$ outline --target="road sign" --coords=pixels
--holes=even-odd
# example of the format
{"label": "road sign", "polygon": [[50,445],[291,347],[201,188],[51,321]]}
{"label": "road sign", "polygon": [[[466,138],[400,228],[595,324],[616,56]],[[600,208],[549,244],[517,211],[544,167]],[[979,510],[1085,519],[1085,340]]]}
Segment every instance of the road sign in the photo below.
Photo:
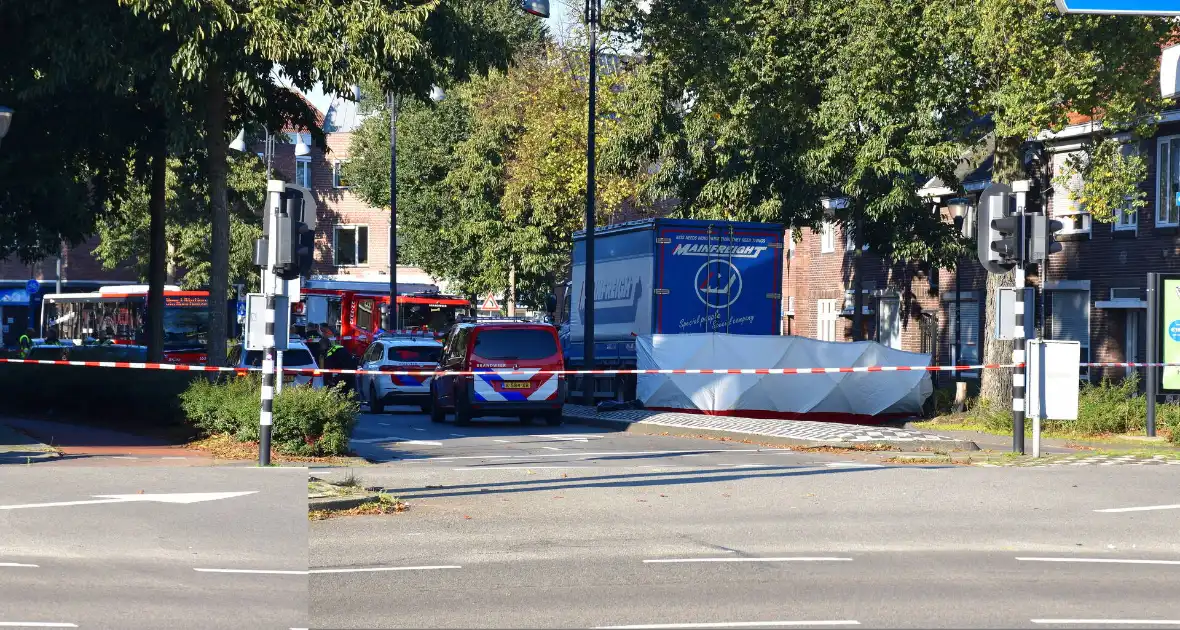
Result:
{"label": "road sign", "polygon": [[238,317],[245,317],[246,313],[246,306],[245,302],[238,300],[236,309]]}
{"label": "road sign", "polygon": [[1180,16],[1180,9],[1175,0],[1056,0],[1057,6],[1061,13],[1127,15],[1158,16]]}
{"label": "road sign", "polygon": [[29,279],[26,284],[26,292],[31,295],[35,294],[40,291],[40,286],[38,281],[34,279]]}
{"label": "road sign", "polygon": [[494,311],[499,311],[500,307],[493,293],[489,293],[480,307],[481,310]]}

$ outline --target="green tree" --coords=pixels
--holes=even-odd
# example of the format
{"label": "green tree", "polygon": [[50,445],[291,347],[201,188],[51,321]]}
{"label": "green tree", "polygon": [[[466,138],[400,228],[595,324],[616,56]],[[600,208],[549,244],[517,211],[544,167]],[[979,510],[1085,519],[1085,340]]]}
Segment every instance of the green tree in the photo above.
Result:
{"label": "green tree", "polygon": [[[586,185],[586,145],[585,48],[536,45],[521,52],[513,66],[453,87],[443,102],[436,105],[417,104],[404,109],[399,115],[399,233],[404,240],[398,252],[406,259],[472,295],[507,289],[511,270],[515,270],[517,294],[527,303],[538,303],[568,276],[571,233],[582,228]],[[349,169],[354,192],[371,205],[388,205],[388,116],[369,118],[353,137]],[[598,151],[608,165],[630,100],[628,83],[635,78],[635,69],[622,66],[604,74],[599,89]],[[602,223],[608,223],[616,209],[634,198],[639,179],[621,168],[600,168],[597,192]]]}
{"label": "green tree", "polygon": [[[165,194],[166,233],[165,240],[167,282],[180,284],[188,290],[208,285],[211,259],[210,218],[208,212],[208,183],[201,173],[202,156],[190,155],[185,158],[171,158],[167,163]],[[258,273],[252,259],[253,241],[261,236],[260,213],[265,200],[265,169],[257,157],[250,155],[231,155],[229,162],[229,193],[231,228],[230,271],[232,280],[258,288]],[[137,184],[129,190],[115,211],[98,227],[99,243],[93,252],[107,270],[129,262],[144,280],[149,274],[148,254],[152,245],[149,228],[151,221],[149,185]]]}

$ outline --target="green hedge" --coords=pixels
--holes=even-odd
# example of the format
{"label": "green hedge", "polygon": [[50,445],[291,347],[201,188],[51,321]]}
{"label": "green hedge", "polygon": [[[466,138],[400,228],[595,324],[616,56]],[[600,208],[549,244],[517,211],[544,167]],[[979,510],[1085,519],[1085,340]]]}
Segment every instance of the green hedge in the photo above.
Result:
{"label": "green hedge", "polygon": [[[327,388],[315,389],[305,386],[286,386],[275,398],[272,437],[273,446],[280,453],[299,456],[342,455],[348,453],[348,442],[360,410],[358,401],[342,388]],[[211,383],[205,380],[193,381],[187,390],[180,394],[181,407],[188,421],[205,434],[227,434],[243,442],[259,440],[260,378],[254,374],[248,377],[230,378]]]}

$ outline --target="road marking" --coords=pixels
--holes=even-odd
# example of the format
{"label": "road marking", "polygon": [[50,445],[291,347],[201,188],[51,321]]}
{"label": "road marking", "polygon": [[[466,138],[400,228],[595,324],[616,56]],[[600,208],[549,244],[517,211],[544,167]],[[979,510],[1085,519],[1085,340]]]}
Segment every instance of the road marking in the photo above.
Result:
{"label": "road marking", "polygon": [[34,564],[16,563],[6,563],[0,562],[0,567],[23,568],[39,568],[39,565]]}
{"label": "road marking", "polygon": [[755,468],[770,467],[773,465],[765,464],[718,464],[717,466],[721,467],[742,468]]}
{"label": "road marking", "polygon": [[499,443],[510,443],[510,441],[508,440],[499,439],[495,439],[492,441]]}
{"label": "road marking", "polygon": [[43,622],[0,622],[0,627],[34,628],[77,628],[77,624],[67,623]]}
{"label": "road marking", "polygon": [[842,561],[852,561],[852,558],[842,557],[772,557],[766,558],[756,557],[752,558],[714,557],[707,557],[705,558],[652,559],[646,559],[642,561],[645,563],[685,563],[708,562],[819,562]]}
{"label": "road marking", "polygon": [[334,474],[340,471],[335,470],[324,469],[308,469],[308,474]]}
{"label": "road marking", "polygon": [[825,464],[827,467],[840,468],[875,468],[884,467],[883,465],[870,463],[854,462],[832,462]]}
{"label": "road marking", "polygon": [[544,446],[543,449],[555,451],[560,451],[563,449],[556,447],[554,447]]}
{"label": "road marking", "polygon": [[467,437],[467,435],[465,434],[450,433],[452,434],[448,434],[452,437]]}
{"label": "road marking", "polygon": [[1112,513],[1133,512],[1142,511],[1165,510],[1180,509],[1180,504],[1176,504],[1174,505],[1166,505],[1120,508],[1104,509],[1094,510],[1095,512],[1106,513]]}
{"label": "road marking", "polygon": [[599,468],[595,466],[494,466],[492,467],[475,467],[453,468],[452,471],[477,471],[500,470],[549,470],[572,469],[588,469]]}
{"label": "road marking", "polygon": [[308,572],[314,574],[356,573],[363,572],[413,571],[424,570],[461,569],[460,565],[433,565],[429,566],[384,567],[360,568],[338,569],[313,569]]}
{"label": "road marking", "polygon": [[529,437],[549,439],[560,441],[588,442],[589,439],[600,439],[604,436],[599,435],[581,434],[560,434],[556,435],[548,434],[546,435],[530,435]]}
{"label": "road marking", "polygon": [[706,453],[687,453],[689,454],[684,454],[683,457],[705,457],[709,455]]}
{"label": "road marking", "polygon": [[270,570],[248,569],[231,569],[209,568],[194,568],[195,572],[216,573],[245,574],[262,574],[285,575],[305,575],[309,572],[305,570]]}
{"label": "road marking", "polygon": [[442,446],[442,443],[437,441],[415,440],[393,436],[388,437],[361,439],[351,439],[350,442],[363,444],[386,443],[398,443],[416,445],[421,445]]}
{"label": "road marking", "polygon": [[564,452],[557,454],[494,455],[454,456],[429,457],[420,459],[430,461],[447,461],[459,459],[517,458],[552,457],[563,457],[576,456],[580,458],[611,456],[646,455],[675,455],[689,453],[745,453],[757,451],[759,449],[727,449],[701,450],[648,451],[589,452]]}
{"label": "road marking", "polygon": [[32,508],[49,507],[135,502],[156,502],[186,504],[207,501],[231,498],[253,494],[258,491],[247,491],[243,492],[185,493],[156,494],[106,495],[93,495],[96,499],[89,500],[10,505],[0,505],[0,510],[8,510]]}
{"label": "road marking", "polygon": [[793,620],[789,621],[730,622],[700,623],[681,623],[603,626],[599,626],[594,630],[649,630],[672,629],[710,628],[775,627],[818,626],[859,625],[859,621],[851,620],[817,620],[813,621]]}
{"label": "road marking", "polygon": [[1180,620],[1140,620],[1118,619],[1031,619],[1031,623],[1042,624],[1087,625],[1180,625]]}
{"label": "road marking", "polygon": [[1103,563],[1126,564],[1175,565],[1180,565],[1180,560],[1127,559],[1107,558],[1082,558],[1060,557],[1017,557],[1016,560],[1021,561],[1054,562],[1077,563]]}

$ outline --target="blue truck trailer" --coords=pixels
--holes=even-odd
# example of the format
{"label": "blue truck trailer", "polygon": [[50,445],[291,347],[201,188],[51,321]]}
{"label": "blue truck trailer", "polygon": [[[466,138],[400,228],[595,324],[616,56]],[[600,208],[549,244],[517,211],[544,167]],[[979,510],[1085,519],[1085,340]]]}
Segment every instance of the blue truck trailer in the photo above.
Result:
{"label": "blue truck trailer", "polygon": [[[635,337],[640,335],[714,332],[749,335],[781,335],[784,226],[780,224],[678,219],[650,219],[600,227],[595,232],[595,362],[598,369],[628,369],[636,366]],[[582,369],[584,355],[585,273],[585,231],[573,234],[573,264],[561,334],[567,369]],[[635,377],[596,376],[594,386],[596,399],[634,399]],[[582,379],[575,377],[570,382],[570,400],[580,400]]]}

